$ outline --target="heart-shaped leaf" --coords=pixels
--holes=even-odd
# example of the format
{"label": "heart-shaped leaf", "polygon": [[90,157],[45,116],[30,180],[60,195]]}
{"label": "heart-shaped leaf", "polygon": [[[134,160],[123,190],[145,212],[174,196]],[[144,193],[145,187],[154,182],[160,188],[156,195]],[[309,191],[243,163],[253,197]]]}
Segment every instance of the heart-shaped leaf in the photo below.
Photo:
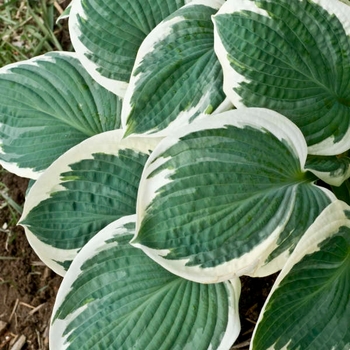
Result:
{"label": "heart-shaped leaf", "polygon": [[140,250],[133,247],[129,244],[135,229],[135,216],[122,218],[112,223],[94,237],[77,256],[66,275],[59,290],[53,313],[53,319],[50,331],[50,349],[59,350],[130,349],[148,349],[167,350],[171,348],[204,350],[209,349],[229,349],[237,337],[240,329],[238,311],[238,300],[240,292],[240,284],[238,279],[220,284],[205,285],[188,281],[171,274],[157,264]]}
{"label": "heart-shaped leaf", "polygon": [[350,344],[350,329],[349,325],[350,301],[350,207],[343,202],[337,201],[326,208],[300,241],[278,277],[260,315],[253,338],[251,350],[277,349],[298,349],[341,350],[348,349]]}
{"label": "heart-shaped leaf", "polygon": [[163,136],[182,125],[189,124],[202,113],[211,114],[223,104],[225,97],[222,88],[223,83],[221,66],[214,52],[213,24],[210,16],[216,13],[223,1],[201,0],[187,5],[176,11],[155,28],[146,38],[140,47],[127,91],[125,96],[122,113],[122,122],[126,127],[126,135],[134,133],[138,134],[151,133]]}
{"label": "heart-shaped leaf", "polygon": [[41,259],[50,267],[58,273],[63,275],[78,252],[88,240],[109,223],[123,216],[136,213],[136,197],[143,167],[151,150],[158,141],[154,138],[143,139],[139,138],[122,139],[123,133],[120,129],[94,136],[74,147],[63,155],[47,169],[31,188],[27,196],[20,222],[25,228],[28,240]]}
{"label": "heart-shaped leaf", "polygon": [[72,5],[69,18],[69,30],[72,43],[83,65],[95,80],[104,87],[120,96],[124,95],[137,52],[142,42],[156,25],[187,2],[186,0],[120,0],[116,1],[106,0],[75,0]]}
{"label": "heart-shaped leaf", "polygon": [[96,134],[120,128],[120,114],[122,101],[116,96],[103,88],[93,80],[81,65],[75,53],[53,52],[29,60],[6,66],[0,69],[0,163],[8,170],[20,176],[37,179],[44,170],[63,153],[82,141]]}
{"label": "heart-shaped leaf", "polygon": [[320,213],[335,197],[329,190],[313,185],[316,177],[304,171],[307,147],[300,130],[286,118],[273,111],[262,109],[246,108],[215,115],[194,123],[163,139],[152,153],[145,166],[140,185],[137,202],[137,235],[132,243],[143,250],[164,267],[181,276],[198,282],[213,283],[244,274],[255,276],[267,275],[280,270],[302,235]]}
{"label": "heart-shaped leaf", "polygon": [[350,145],[350,7],[336,0],[228,0],[214,18],[215,30],[215,49],[224,71],[224,90],[235,106],[265,107],[277,111],[292,120],[302,131],[307,141],[309,153],[323,155],[336,155],[348,150]]}

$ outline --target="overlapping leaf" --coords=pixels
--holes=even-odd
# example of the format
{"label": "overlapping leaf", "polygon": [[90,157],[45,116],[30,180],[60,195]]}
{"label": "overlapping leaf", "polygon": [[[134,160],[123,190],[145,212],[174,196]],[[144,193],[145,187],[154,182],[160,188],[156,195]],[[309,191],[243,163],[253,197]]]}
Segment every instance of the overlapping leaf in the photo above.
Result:
{"label": "overlapping leaf", "polygon": [[117,94],[123,97],[127,85],[137,52],[142,42],[156,25],[187,2],[183,0],[121,0],[117,1],[111,0],[75,0],[72,6],[69,19],[69,27],[72,43],[82,63],[89,73],[103,86]]}
{"label": "overlapping leaf", "polygon": [[143,253],[129,244],[135,228],[135,216],[123,218],[112,223],[94,237],[79,253],[65,277],[59,291],[54,309],[50,337],[51,349],[81,350],[106,349],[148,349],[167,350],[171,348],[178,349],[219,349],[226,350],[234,343],[239,331],[238,301],[240,290],[239,280],[212,285],[199,284],[182,279],[166,271]]}
{"label": "overlapping leaf", "polygon": [[224,90],[236,107],[244,106],[265,107],[277,111],[291,119],[302,131],[309,147],[309,153],[324,155],[335,155],[350,149],[350,7],[336,0],[319,0],[315,1],[305,0],[228,0],[214,18],[215,28],[215,49],[224,71]]}
{"label": "overlapping leaf", "polygon": [[315,156],[309,155],[307,159],[305,167],[316,175],[320,179],[329,184],[335,186],[339,186],[346,180],[350,177],[350,159],[347,155],[337,156]]}
{"label": "overlapping leaf", "polygon": [[350,181],[349,179],[345,181],[344,182],[341,186],[332,186],[332,189],[334,193],[338,199],[343,201],[350,205]]}
{"label": "overlapping leaf", "polygon": [[327,349],[342,350],[350,348],[350,329],[349,325],[350,299],[350,207],[343,202],[337,201],[328,207],[308,230],[300,241],[278,278],[260,316],[251,346],[251,350],[282,349],[329,350]]}
{"label": "overlapping leaf", "polygon": [[120,127],[121,100],[92,80],[73,53],[56,52],[47,54],[32,59],[4,67],[0,71],[0,140],[1,146],[0,163],[10,171],[24,177],[37,178],[53,161],[70,148],[93,135]]}
{"label": "overlapping leaf", "polygon": [[166,135],[179,126],[188,124],[201,113],[211,114],[224,103],[225,97],[222,88],[223,83],[221,66],[214,52],[214,45],[213,26],[211,18],[222,4],[223,0],[201,0],[182,7],[167,18],[150,33],[142,44],[139,51],[125,97],[122,114],[122,121],[126,128],[126,134],[156,133]]}
{"label": "overlapping leaf", "polygon": [[130,138],[122,140],[123,131],[117,130],[97,135],[72,148],[50,166],[37,181],[30,190],[27,196],[22,216],[20,222],[25,228],[28,239],[40,258],[50,267],[63,276],[71,261],[88,240],[109,223],[123,216],[134,214],[136,210],[136,196],[142,171],[150,151],[158,141],[154,139],[143,140]]}
{"label": "overlapping leaf", "polygon": [[307,146],[299,129],[286,118],[272,111],[252,108],[235,110],[209,117],[182,129],[161,141],[147,161],[140,185],[137,208],[138,219],[137,234],[132,243],[143,250],[159,263],[176,274],[197,281],[210,283],[224,280],[233,276],[245,274],[261,276],[273,273],[280,269],[300,238],[323,209],[335,198],[332,193],[313,184],[315,177],[303,169],[306,158]]}

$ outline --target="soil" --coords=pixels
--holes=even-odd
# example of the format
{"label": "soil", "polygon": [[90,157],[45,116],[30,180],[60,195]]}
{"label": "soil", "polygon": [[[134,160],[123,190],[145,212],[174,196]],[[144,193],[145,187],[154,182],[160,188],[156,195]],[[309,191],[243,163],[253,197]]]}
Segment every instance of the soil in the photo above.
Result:
{"label": "soil", "polygon": [[50,318],[56,294],[62,279],[42,263],[29,245],[21,226],[15,226],[19,216],[4,197],[8,196],[20,205],[24,203],[24,194],[27,188],[28,180],[20,178],[2,170],[0,181],[3,185],[0,192],[0,311],[0,350],[16,349],[16,342],[24,345],[18,349],[39,350],[48,349],[48,335]]}
{"label": "soil", "polygon": [[241,295],[239,303],[239,309],[241,325],[241,331],[239,336],[235,343],[232,347],[231,350],[235,349],[248,350],[253,331],[260,312],[278,274],[276,274],[263,278],[252,278],[245,276],[240,277],[242,286]]}
{"label": "soil", "polygon": [[[8,196],[18,204],[23,204],[28,181],[2,170],[0,170],[0,184],[4,184],[0,189],[0,350],[44,350],[49,349],[48,343],[49,325],[56,294],[62,279],[42,263],[27,242],[24,231],[20,226],[15,226],[20,214],[15,212],[4,197]],[[242,277],[242,292],[240,300],[241,333],[232,349],[247,350],[254,327],[260,311],[276,277],[275,275],[265,278],[256,278]],[[16,348],[15,342],[23,345]]]}

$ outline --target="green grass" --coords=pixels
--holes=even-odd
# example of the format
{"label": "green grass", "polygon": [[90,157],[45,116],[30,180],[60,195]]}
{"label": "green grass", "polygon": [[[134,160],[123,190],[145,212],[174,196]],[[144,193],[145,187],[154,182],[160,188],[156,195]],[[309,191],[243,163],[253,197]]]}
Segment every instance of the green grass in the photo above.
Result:
{"label": "green grass", "polygon": [[8,210],[7,226],[12,227],[16,226],[18,220],[22,213],[23,208],[12,199],[9,194],[9,190],[6,185],[2,182],[2,179],[7,171],[1,167],[0,168],[0,210],[3,210],[5,208],[9,209]]}
{"label": "green grass", "polygon": [[66,22],[56,24],[57,17],[61,14],[62,10],[61,2],[53,0],[0,0],[0,31],[1,35],[0,48],[0,67],[15,62],[23,60],[54,50],[67,50],[67,47],[62,47],[59,40],[61,36],[67,33]]}

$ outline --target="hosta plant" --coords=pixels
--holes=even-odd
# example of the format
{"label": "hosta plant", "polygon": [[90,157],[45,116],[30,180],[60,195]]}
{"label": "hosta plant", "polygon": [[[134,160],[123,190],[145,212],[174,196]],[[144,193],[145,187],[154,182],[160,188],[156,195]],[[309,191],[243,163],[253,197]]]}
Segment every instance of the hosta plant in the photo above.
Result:
{"label": "hosta plant", "polygon": [[240,331],[238,303],[240,294],[239,276],[263,277],[281,271],[262,310],[250,345],[251,349],[350,349],[350,184],[350,6],[338,0],[120,0],[74,0],[67,13],[74,53],[54,52],[0,69],[0,106],[1,164],[14,173],[32,179],[20,221],[33,248],[46,264],[64,277],[53,312],[50,334],[50,349],[230,349]]}

